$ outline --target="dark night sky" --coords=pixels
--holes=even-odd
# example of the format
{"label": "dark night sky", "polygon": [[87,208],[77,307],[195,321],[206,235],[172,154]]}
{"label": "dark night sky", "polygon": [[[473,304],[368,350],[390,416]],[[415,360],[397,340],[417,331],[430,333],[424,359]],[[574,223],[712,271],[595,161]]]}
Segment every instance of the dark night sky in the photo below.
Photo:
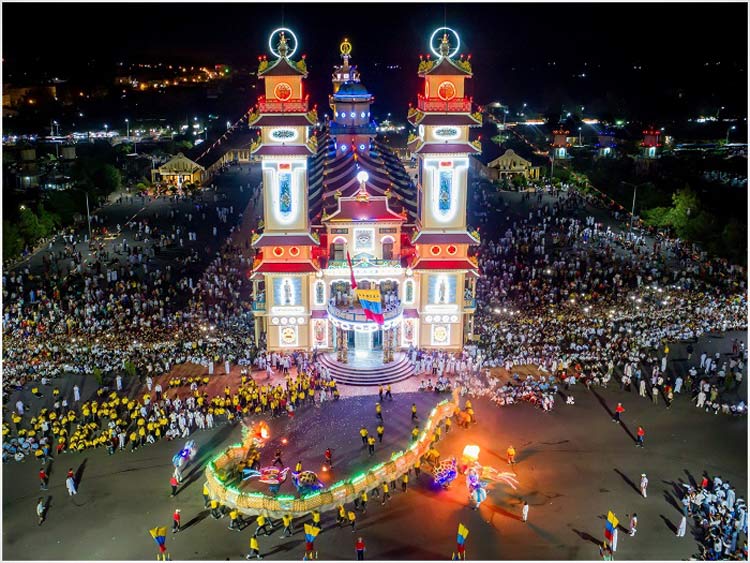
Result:
{"label": "dark night sky", "polygon": [[[354,43],[353,62],[360,66],[364,82],[390,112],[416,97],[416,69],[419,53],[425,53],[431,31],[445,22],[460,33],[466,53],[472,53],[475,73],[474,94],[480,104],[497,99],[517,104],[524,100],[541,111],[558,104],[587,104],[610,109],[618,104],[643,108],[645,94],[653,93],[664,107],[673,108],[678,95],[685,111],[697,111],[715,104],[728,106],[745,115],[747,92],[747,4],[723,4],[356,4],[219,4],[3,4],[3,54],[9,70],[30,65],[70,74],[80,72],[92,58],[105,65],[115,62],[184,61],[188,56],[207,63],[227,62],[236,66],[250,65],[266,52],[268,33],[283,22],[297,33],[311,73],[310,88],[320,103],[328,95],[331,66],[338,61],[338,44],[345,35]],[[401,64],[401,70],[383,70],[386,64]],[[632,71],[633,65],[643,65],[644,71]],[[586,72],[586,79],[572,77]]]}

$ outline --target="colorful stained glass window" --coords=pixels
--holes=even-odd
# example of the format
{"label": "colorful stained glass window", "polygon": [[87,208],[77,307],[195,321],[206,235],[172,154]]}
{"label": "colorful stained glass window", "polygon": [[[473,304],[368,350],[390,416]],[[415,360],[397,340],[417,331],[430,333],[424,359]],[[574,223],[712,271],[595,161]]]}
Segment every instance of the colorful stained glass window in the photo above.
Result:
{"label": "colorful stained glass window", "polygon": [[447,214],[451,206],[451,194],[453,175],[452,171],[449,170],[445,171],[440,171],[439,176],[439,191],[438,196],[439,200],[439,204],[438,208],[441,214]]}
{"label": "colorful stained glass window", "polygon": [[287,216],[292,210],[291,178],[291,173],[287,172],[279,173],[279,199],[280,213]]}

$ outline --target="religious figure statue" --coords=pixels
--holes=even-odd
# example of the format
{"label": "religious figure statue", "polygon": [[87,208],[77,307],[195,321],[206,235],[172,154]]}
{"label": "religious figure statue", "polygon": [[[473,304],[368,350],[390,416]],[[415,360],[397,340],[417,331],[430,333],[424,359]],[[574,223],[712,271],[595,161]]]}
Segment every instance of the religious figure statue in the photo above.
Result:
{"label": "religious figure statue", "polygon": [[438,304],[442,304],[447,302],[446,287],[447,284],[445,280],[440,280],[438,288]]}
{"label": "religious figure statue", "polygon": [[291,285],[289,281],[290,280],[285,280],[283,284],[284,304],[285,305],[291,305],[291,301],[292,297],[291,292]]}

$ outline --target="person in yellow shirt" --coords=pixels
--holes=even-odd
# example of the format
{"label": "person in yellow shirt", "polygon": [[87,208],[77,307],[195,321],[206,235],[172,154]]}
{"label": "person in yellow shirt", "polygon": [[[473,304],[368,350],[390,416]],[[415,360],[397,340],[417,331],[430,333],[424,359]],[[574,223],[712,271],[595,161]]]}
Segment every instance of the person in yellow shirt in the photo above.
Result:
{"label": "person in yellow shirt", "polygon": [[411,430],[412,441],[413,441],[417,440],[419,433],[419,427],[417,426],[416,425],[412,431]]}
{"label": "person in yellow shirt", "polygon": [[368,433],[367,429],[363,426],[362,426],[359,432],[362,440],[363,445],[367,445],[368,439],[367,441]]}
{"label": "person in yellow shirt", "polygon": [[280,537],[284,538],[285,537],[292,536],[294,532],[293,529],[293,519],[291,515],[287,514],[282,517],[282,522],[284,527],[282,533]]}
{"label": "person in yellow shirt", "polygon": [[378,402],[375,407],[376,412],[376,416],[382,423],[383,419],[382,412],[382,407],[380,403]]}
{"label": "person in yellow shirt", "polygon": [[376,430],[379,442],[380,443],[382,443],[384,432],[384,427],[382,423],[381,423],[377,426]]}
{"label": "person in yellow shirt", "polygon": [[295,467],[295,472],[299,473],[300,472],[302,471],[302,464],[301,460],[298,460]]}
{"label": "person in yellow shirt", "polygon": [[352,533],[355,533],[356,527],[356,516],[355,512],[351,511],[348,511],[347,515],[349,523],[350,524],[352,529]]}
{"label": "person in yellow shirt", "polygon": [[257,537],[260,531],[262,531],[267,535],[271,535],[272,529],[266,517],[261,513],[256,519],[257,527],[252,537]]}
{"label": "person in yellow shirt", "polygon": [[229,517],[230,515],[230,523],[228,527],[231,530],[240,531],[240,527],[242,522],[241,520],[239,511],[235,508],[230,511]]}
{"label": "person in yellow shirt", "polygon": [[246,557],[246,559],[250,559],[254,557],[258,559],[262,559],[259,549],[259,543],[256,536],[251,536],[250,541],[250,553]]}
{"label": "person in yellow shirt", "polygon": [[446,434],[449,432],[452,424],[452,422],[450,418],[446,418],[445,421],[445,430]]}
{"label": "person in yellow shirt", "polygon": [[345,507],[343,505],[339,505],[338,510],[337,522],[339,525],[339,527],[343,526],[347,521],[347,516]]}
{"label": "person in yellow shirt", "polygon": [[370,456],[374,455],[375,451],[375,437],[371,436],[367,437],[368,451]]}
{"label": "person in yellow shirt", "polygon": [[390,500],[391,498],[389,484],[385,481],[382,486],[383,492],[383,499],[381,505],[385,505],[386,501]]}
{"label": "person in yellow shirt", "polygon": [[213,518],[217,519],[221,518],[221,513],[219,509],[219,503],[217,500],[213,499],[210,502],[210,504],[211,514]]}
{"label": "person in yellow shirt", "polygon": [[413,403],[411,407],[411,420],[413,421],[417,420],[418,416],[417,415],[417,408],[415,403]]}
{"label": "person in yellow shirt", "polygon": [[409,477],[408,473],[405,473],[402,478],[402,490],[405,494],[407,491],[407,486],[409,481]]}
{"label": "person in yellow shirt", "polygon": [[137,435],[135,431],[134,431],[130,433],[129,438],[131,445],[131,453],[135,451],[137,449],[138,445],[138,439]]}
{"label": "person in yellow shirt", "polygon": [[368,499],[368,496],[366,490],[361,491],[360,500],[360,506],[362,510],[363,514],[366,513],[366,507]]}
{"label": "person in yellow shirt", "polygon": [[321,516],[320,512],[316,510],[312,511],[312,518],[313,526],[320,528]]}

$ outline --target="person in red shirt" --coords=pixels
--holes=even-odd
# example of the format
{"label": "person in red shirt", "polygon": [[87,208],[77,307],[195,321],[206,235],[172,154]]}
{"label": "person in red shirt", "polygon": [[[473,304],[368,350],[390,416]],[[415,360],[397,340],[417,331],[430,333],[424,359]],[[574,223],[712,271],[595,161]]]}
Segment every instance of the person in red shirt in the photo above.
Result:
{"label": "person in red shirt", "polygon": [[365,543],[362,538],[363,537],[359,537],[355,545],[355,548],[357,556],[357,560],[364,560],[364,554],[366,549],[365,544]]}
{"label": "person in red shirt", "polygon": [[180,531],[180,510],[179,508],[174,510],[173,517],[173,522],[172,533],[175,533]]}
{"label": "person in red shirt", "polygon": [[642,426],[638,426],[637,433],[637,442],[636,446],[639,447],[644,447],[644,443],[645,431]]}
{"label": "person in red shirt", "polygon": [[69,469],[66,475],[66,479],[69,478],[74,478],[74,473],[72,469],[73,468],[69,468]]}
{"label": "person in red shirt", "polygon": [[332,453],[330,449],[331,448],[327,448],[324,453],[325,459],[325,463],[330,467],[328,468],[332,468]]}
{"label": "person in red shirt", "polygon": [[43,468],[39,471],[40,485],[40,489],[43,490],[48,490],[47,484],[48,482],[48,476],[44,468]]}
{"label": "person in red shirt", "polygon": [[614,413],[613,422],[620,423],[620,417],[621,413],[625,411],[625,410],[621,403],[618,402],[617,406]]}
{"label": "person in red shirt", "polygon": [[172,488],[172,492],[170,496],[173,497],[176,495],[178,486],[178,482],[175,476],[173,475],[170,479],[170,484]]}

